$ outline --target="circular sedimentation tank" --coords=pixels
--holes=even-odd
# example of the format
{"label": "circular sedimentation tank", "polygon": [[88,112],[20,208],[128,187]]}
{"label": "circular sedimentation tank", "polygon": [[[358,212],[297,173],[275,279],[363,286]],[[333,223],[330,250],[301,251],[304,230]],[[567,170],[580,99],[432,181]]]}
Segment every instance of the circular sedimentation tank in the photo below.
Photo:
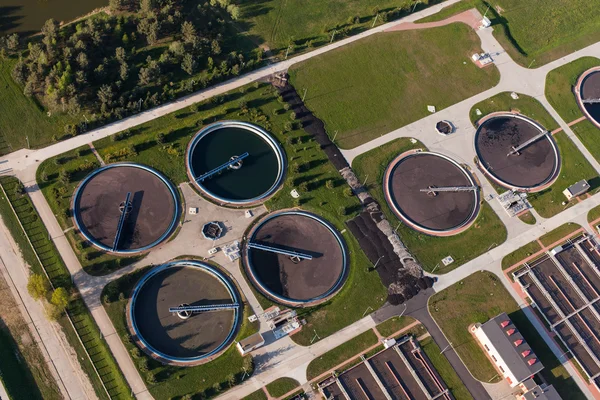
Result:
{"label": "circular sedimentation tank", "polygon": [[[224,351],[232,344],[239,327],[243,306],[236,288],[231,279],[217,268],[206,263],[189,260],[180,260],[161,265],[152,269],[139,280],[135,287],[128,306],[127,316],[129,329],[140,347],[154,358],[166,364],[189,366],[198,365],[212,360]],[[181,306],[204,307],[203,311],[189,311],[171,312],[169,308]],[[213,309],[215,305],[222,308]]]}
{"label": "circular sedimentation tank", "polygon": [[149,167],[133,163],[116,163],[99,168],[88,175],[77,187],[72,200],[72,213],[75,225],[84,237],[96,247],[107,252],[122,254],[137,253],[148,250],[165,240],[174,231],[180,212],[179,198],[175,188],[161,173]]}
{"label": "circular sedimentation tank", "polygon": [[[313,306],[329,299],[341,289],[347,276],[348,262],[346,247],[343,239],[336,229],[325,220],[314,214],[295,210],[278,212],[268,215],[259,221],[251,230],[244,244],[243,263],[247,275],[254,286],[269,299],[288,306],[299,307]],[[310,259],[295,257],[296,253],[311,257]],[[269,250],[252,246],[267,246]]]}
{"label": "circular sedimentation tank", "polygon": [[469,173],[459,164],[450,158],[441,154],[429,152],[411,151],[399,155],[388,166],[385,172],[383,185],[386,201],[398,218],[414,229],[434,236],[446,236],[459,233],[468,228],[475,219],[479,209],[479,191],[476,183]]}
{"label": "circular sedimentation tank", "polygon": [[584,114],[596,127],[600,128],[600,67],[594,67],[584,72],[579,78],[575,88],[575,93],[576,99],[580,108]]}
{"label": "circular sedimentation tank", "polygon": [[542,125],[520,114],[508,113],[497,113],[483,119],[480,123],[475,134],[475,148],[480,166],[487,175],[498,184],[512,190],[532,192],[540,191],[547,187],[557,178],[560,166],[559,150],[552,136]]}
{"label": "circular sedimentation tank", "polygon": [[222,121],[205,126],[193,137],[188,146],[186,160],[188,175],[190,179],[202,193],[210,199],[223,205],[250,206],[264,201],[278,189],[283,179],[286,164],[284,152],[274,138],[262,128],[249,123],[237,121]]}

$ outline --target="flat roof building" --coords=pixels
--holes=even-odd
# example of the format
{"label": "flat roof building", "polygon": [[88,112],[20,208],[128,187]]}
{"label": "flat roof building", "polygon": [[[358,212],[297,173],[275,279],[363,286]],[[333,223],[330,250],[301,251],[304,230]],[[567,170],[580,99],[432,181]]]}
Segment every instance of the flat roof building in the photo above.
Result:
{"label": "flat roof building", "polygon": [[575,197],[579,196],[587,192],[590,188],[589,184],[586,180],[582,180],[572,185],[563,191],[563,194],[566,196],[567,200],[571,200],[574,196]]}
{"label": "flat roof building", "polygon": [[243,356],[256,349],[262,346],[265,342],[264,338],[261,333],[258,332],[242,340],[237,343],[237,347],[241,354]]}
{"label": "flat roof building", "polygon": [[543,369],[542,364],[512,322],[505,312],[499,315],[483,324],[477,324],[472,327],[471,330],[485,350],[499,372],[508,382],[511,387],[515,387],[526,380],[532,377]]}
{"label": "flat roof building", "polygon": [[525,392],[516,396],[516,400],[561,400],[560,396],[556,390],[552,385],[543,384],[539,385],[532,379],[528,379],[518,386]]}

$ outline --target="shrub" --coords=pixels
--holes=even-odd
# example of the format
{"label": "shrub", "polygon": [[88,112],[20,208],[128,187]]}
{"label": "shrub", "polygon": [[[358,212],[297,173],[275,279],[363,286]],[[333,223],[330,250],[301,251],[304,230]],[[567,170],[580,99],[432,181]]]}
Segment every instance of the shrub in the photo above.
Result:
{"label": "shrub", "polygon": [[56,306],[59,310],[63,311],[68,305],[69,301],[69,294],[65,288],[61,287],[58,287],[52,294],[51,299],[51,303]]}
{"label": "shrub", "polygon": [[28,292],[34,299],[38,300],[46,297],[49,290],[49,286],[48,282],[45,277],[39,274],[32,274],[29,278],[27,286]]}
{"label": "shrub", "polygon": [[146,375],[146,379],[147,383],[152,384],[156,384],[157,381],[156,380],[155,374],[153,372],[149,371]]}
{"label": "shrub", "polygon": [[334,184],[333,180],[327,180],[326,183],[326,188],[328,189],[332,189],[334,188]]}
{"label": "shrub", "polygon": [[296,113],[292,111],[290,114],[290,118],[291,120],[295,120],[297,119],[297,115]]}
{"label": "shrub", "polygon": [[346,187],[344,190],[344,194],[348,197],[352,197],[354,194],[351,188],[350,187]]}
{"label": "shrub", "polygon": [[139,348],[135,347],[130,350],[130,352],[131,356],[135,359],[139,358],[141,355]]}

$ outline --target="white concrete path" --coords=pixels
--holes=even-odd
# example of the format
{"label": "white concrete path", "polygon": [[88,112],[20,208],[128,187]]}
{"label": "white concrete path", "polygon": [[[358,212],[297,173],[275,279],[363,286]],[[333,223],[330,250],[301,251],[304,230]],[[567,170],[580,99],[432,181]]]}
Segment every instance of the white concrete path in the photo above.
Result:
{"label": "white concrete path", "polygon": [[38,344],[46,362],[48,370],[54,378],[64,398],[73,400],[96,399],[96,395],[89,379],[79,364],[75,350],[71,347],[58,324],[49,322],[46,317],[43,304],[31,298],[27,290],[27,286],[29,274],[29,266],[25,264],[17,246],[1,218],[0,219],[0,243],[6,244],[0,247],[0,271],[4,276],[10,288],[22,314],[31,331],[32,336]]}

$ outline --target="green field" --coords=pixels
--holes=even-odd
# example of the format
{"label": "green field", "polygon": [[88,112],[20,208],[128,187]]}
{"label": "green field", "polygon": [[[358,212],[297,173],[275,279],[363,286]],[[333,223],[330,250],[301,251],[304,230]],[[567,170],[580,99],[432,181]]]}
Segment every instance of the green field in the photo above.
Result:
{"label": "green field", "polygon": [[562,225],[548,233],[544,235],[539,238],[540,242],[545,246],[549,246],[581,228],[579,224],[569,222]]}
{"label": "green field", "polygon": [[[414,7],[412,0],[385,0],[381,1],[371,0],[264,0],[259,2],[244,0],[242,4],[242,26],[247,26],[249,35],[274,51],[284,50],[291,42],[295,43],[295,50],[306,48],[306,42],[311,41],[313,47],[329,43],[334,29],[341,30],[346,29],[350,35],[371,27],[375,21],[375,14],[380,13],[375,24],[380,24],[384,22],[386,13],[399,8],[403,9],[402,15],[409,13]],[[424,8],[429,4],[436,4],[439,0],[425,0],[418,5],[417,10]]]}
{"label": "green field", "polygon": [[[167,399],[185,395],[213,397],[230,386],[230,380],[233,375],[234,384],[241,382],[244,372],[244,366],[252,374],[251,356],[242,357],[234,346],[230,347],[227,351],[213,361],[196,367],[182,368],[162,364],[154,360],[139,350],[137,346],[131,341],[124,311],[134,286],[140,277],[152,266],[148,266],[111,282],[104,288],[102,297],[104,306],[118,334],[132,358],[141,375],[145,376],[150,373],[154,375],[157,383],[148,385],[149,392],[157,399]],[[257,331],[257,326],[247,321],[249,308],[245,306],[242,326],[236,337],[236,342],[251,335]],[[219,391],[214,387],[219,384]],[[147,369],[143,365],[147,363]]]}
{"label": "green field", "polygon": [[300,386],[299,382],[291,378],[287,378],[283,377],[285,378],[280,378],[266,385],[267,390],[272,397],[280,397],[293,390]]}
{"label": "green field", "polygon": [[524,259],[541,250],[541,247],[537,241],[532,241],[509,254],[505,256],[502,260],[502,269],[505,270],[516,264],[518,262]]}
{"label": "green field", "polygon": [[460,378],[456,373],[454,369],[447,359],[442,353],[440,348],[430,336],[419,342],[422,348],[433,364],[436,370],[444,381],[456,400],[469,400],[473,399],[471,395]]}
{"label": "green field", "polygon": [[242,400],[267,400],[267,396],[266,395],[262,389],[260,389],[243,398]]}
{"label": "green field", "polygon": [[307,88],[306,104],[324,123],[328,133],[332,138],[337,132],[336,143],[340,148],[352,148],[429,115],[426,105],[433,105],[440,110],[494,86],[500,80],[496,67],[480,69],[470,62],[469,56],[480,49],[480,41],[476,34],[465,25],[458,23],[442,27],[424,30],[384,33],[375,35],[295,65],[290,70],[291,81],[298,91]]}
{"label": "green field", "polygon": [[[561,161],[561,169],[558,177],[552,186],[539,192],[530,194],[528,198],[535,210],[544,218],[549,218],[557,214],[567,207],[576,204],[575,200],[563,207],[562,202],[566,200],[562,192],[567,187],[583,179],[591,180],[592,190],[598,188],[597,175],[594,169],[564,132],[559,132],[553,136],[559,149]],[[516,111],[535,120],[550,131],[558,128],[558,124],[541,104],[534,98],[521,94],[517,100],[513,99],[508,92],[503,92],[473,106],[470,112],[470,118],[474,125],[481,118],[490,113],[498,111]],[[482,115],[477,115],[477,108],[481,111]]]}
{"label": "green field", "polygon": [[528,210],[528,212],[518,215],[518,218],[524,223],[530,225],[535,225],[536,223],[536,219],[534,215],[530,212]]}
{"label": "green field", "polygon": [[416,321],[414,318],[406,316],[400,316],[402,317],[395,316],[381,323],[376,326],[377,331],[384,337],[390,337],[397,332],[402,329]]}
{"label": "green field", "polygon": [[535,68],[594,43],[600,40],[600,12],[596,4],[587,0],[497,0],[492,3],[482,0],[464,0],[435,15],[420,21],[425,22],[444,19],[469,8],[476,7],[483,15],[490,4],[491,6],[487,14],[491,21],[494,29],[494,35],[515,61],[524,66]]}
{"label": "green field", "polygon": [[56,114],[50,116],[33,100],[23,95],[23,89],[11,78],[11,72],[16,60],[8,58],[4,59],[0,58],[0,155],[5,154],[23,148],[27,148],[27,138],[32,149],[50,145],[53,134],[61,137],[64,133],[63,128],[65,124],[72,122],[69,116]]}
{"label": "green field", "polygon": [[558,113],[564,121],[568,123],[579,118],[583,115],[576,101],[573,89],[578,79],[582,73],[591,68],[600,65],[600,59],[593,57],[583,57],[562,66],[551,71],[547,74],[545,86],[545,94],[547,99],[552,106]]}
{"label": "green field", "polygon": [[583,179],[587,180],[590,183],[592,191],[597,190],[599,185],[599,181],[597,173],[573,142],[568,137],[565,132],[560,132],[553,136],[559,148],[561,160],[561,167],[559,176],[553,184],[547,189],[529,195],[528,199],[537,212],[544,218],[549,218],[561,212],[566,208],[578,203],[576,200],[572,200],[565,206],[561,205],[566,199],[563,193],[564,189]]}
{"label": "green field", "polygon": [[[505,241],[507,236],[506,229],[495,213],[487,203],[483,202],[479,215],[473,225],[464,232],[457,235],[446,237],[435,237],[420,233],[402,224],[387,205],[382,187],[383,175],[387,166],[397,155],[414,148],[425,148],[421,143],[412,144],[407,138],[401,138],[374,149],[355,158],[352,166],[360,181],[364,182],[367,178],[367,185],[370,193],[379,203],[383,211],[393,226],[398,226],[397,232],[404,243],[421,264],[425,270],[441,274],[448,272],[473,259]],[[443,266],[441,260],[450,254],[455,261],[447,267]]]}
{"label": "green field", "polygon": [[575,134],[581,141],[594,158],[600,163],[600,130],[589,121],[585,120],[571,126],[572,130]]}
{"label": "green field", "polygon": [[590,223],[600,218],[600,206],[596,206],[589,211],[587,218],[588,222]]}
{"label": "green field", "polygon": [[[19,225],[6,199],[2,196],[0,200],[0,210],[2,217],[15,240],[22,250],[25,259],[31,262],[32,272],[42,274],[47,274],[53,287],[64,287],[70,290],[77,290],[72,287],[71,276],[33,205],[28,195],[17,194],[14,190],[18,182],[16,178],[10,177],[3,177],[0,182],[8,196],[8,200],[13,206],[22,225],[23,230]],[[90,379],[95,391],[99,398],[103,399],[107,398],[104,387],[111,396],[126,399],[130,398],[130,389],[89,311],[80,296],[74,296],[67,308],[67,312],[73,324],[64,316],[58,320],[67,339],[75,351],[83,369]],[[40,265],[35,256],[36,252],[43,263]],[[33,244],[33,248],[28,244],[27,237]],[[100,377],[95,369],[102,370]],[[89,361],[86,351],[90,355],[92,362]],[[85,349],[81,345],[80,340],[84,343]]]}
{"label": "green field", "polygon": [[[529,117],[535,120],[548,130],[552,131],[558,128],[558,124],[539,101],[529,96],[518,93],[519,98],[515,100],[511,96],[511,92],[503,92],[476,104],[470,109],[470,119],[474,126],[477,126],[476,122],[480,119],[491,113],[501,111],[514,111]],[[481,115],[477,115],[478,108],[481,112]]]}
{"label": "green field", "polygon": [[468,330],[469,325],[477,322],[483,323],[501,313],[506,312],[545,367],[541,374],[548,384],[553,384],[563,398],[574,399],[584,399],[585,397],[579,390],[577,386],[566,370],[543,341],[524,313],[504,287],[497,276],[488,272],[477,272],[434,295],[429,302],[429,311],[460,357],[475,378],[485,382],[496,382],[500,380],[495,369],[473,337]]}
{"label": "green field", "polygon": [[377,344],[378,342],[378,338],[372,330],[369,330],[357,336],[314,359],[310,363],[307,368],[307,376],[308,380],[311,380],[342,363],[356,356],[368,348]]}

